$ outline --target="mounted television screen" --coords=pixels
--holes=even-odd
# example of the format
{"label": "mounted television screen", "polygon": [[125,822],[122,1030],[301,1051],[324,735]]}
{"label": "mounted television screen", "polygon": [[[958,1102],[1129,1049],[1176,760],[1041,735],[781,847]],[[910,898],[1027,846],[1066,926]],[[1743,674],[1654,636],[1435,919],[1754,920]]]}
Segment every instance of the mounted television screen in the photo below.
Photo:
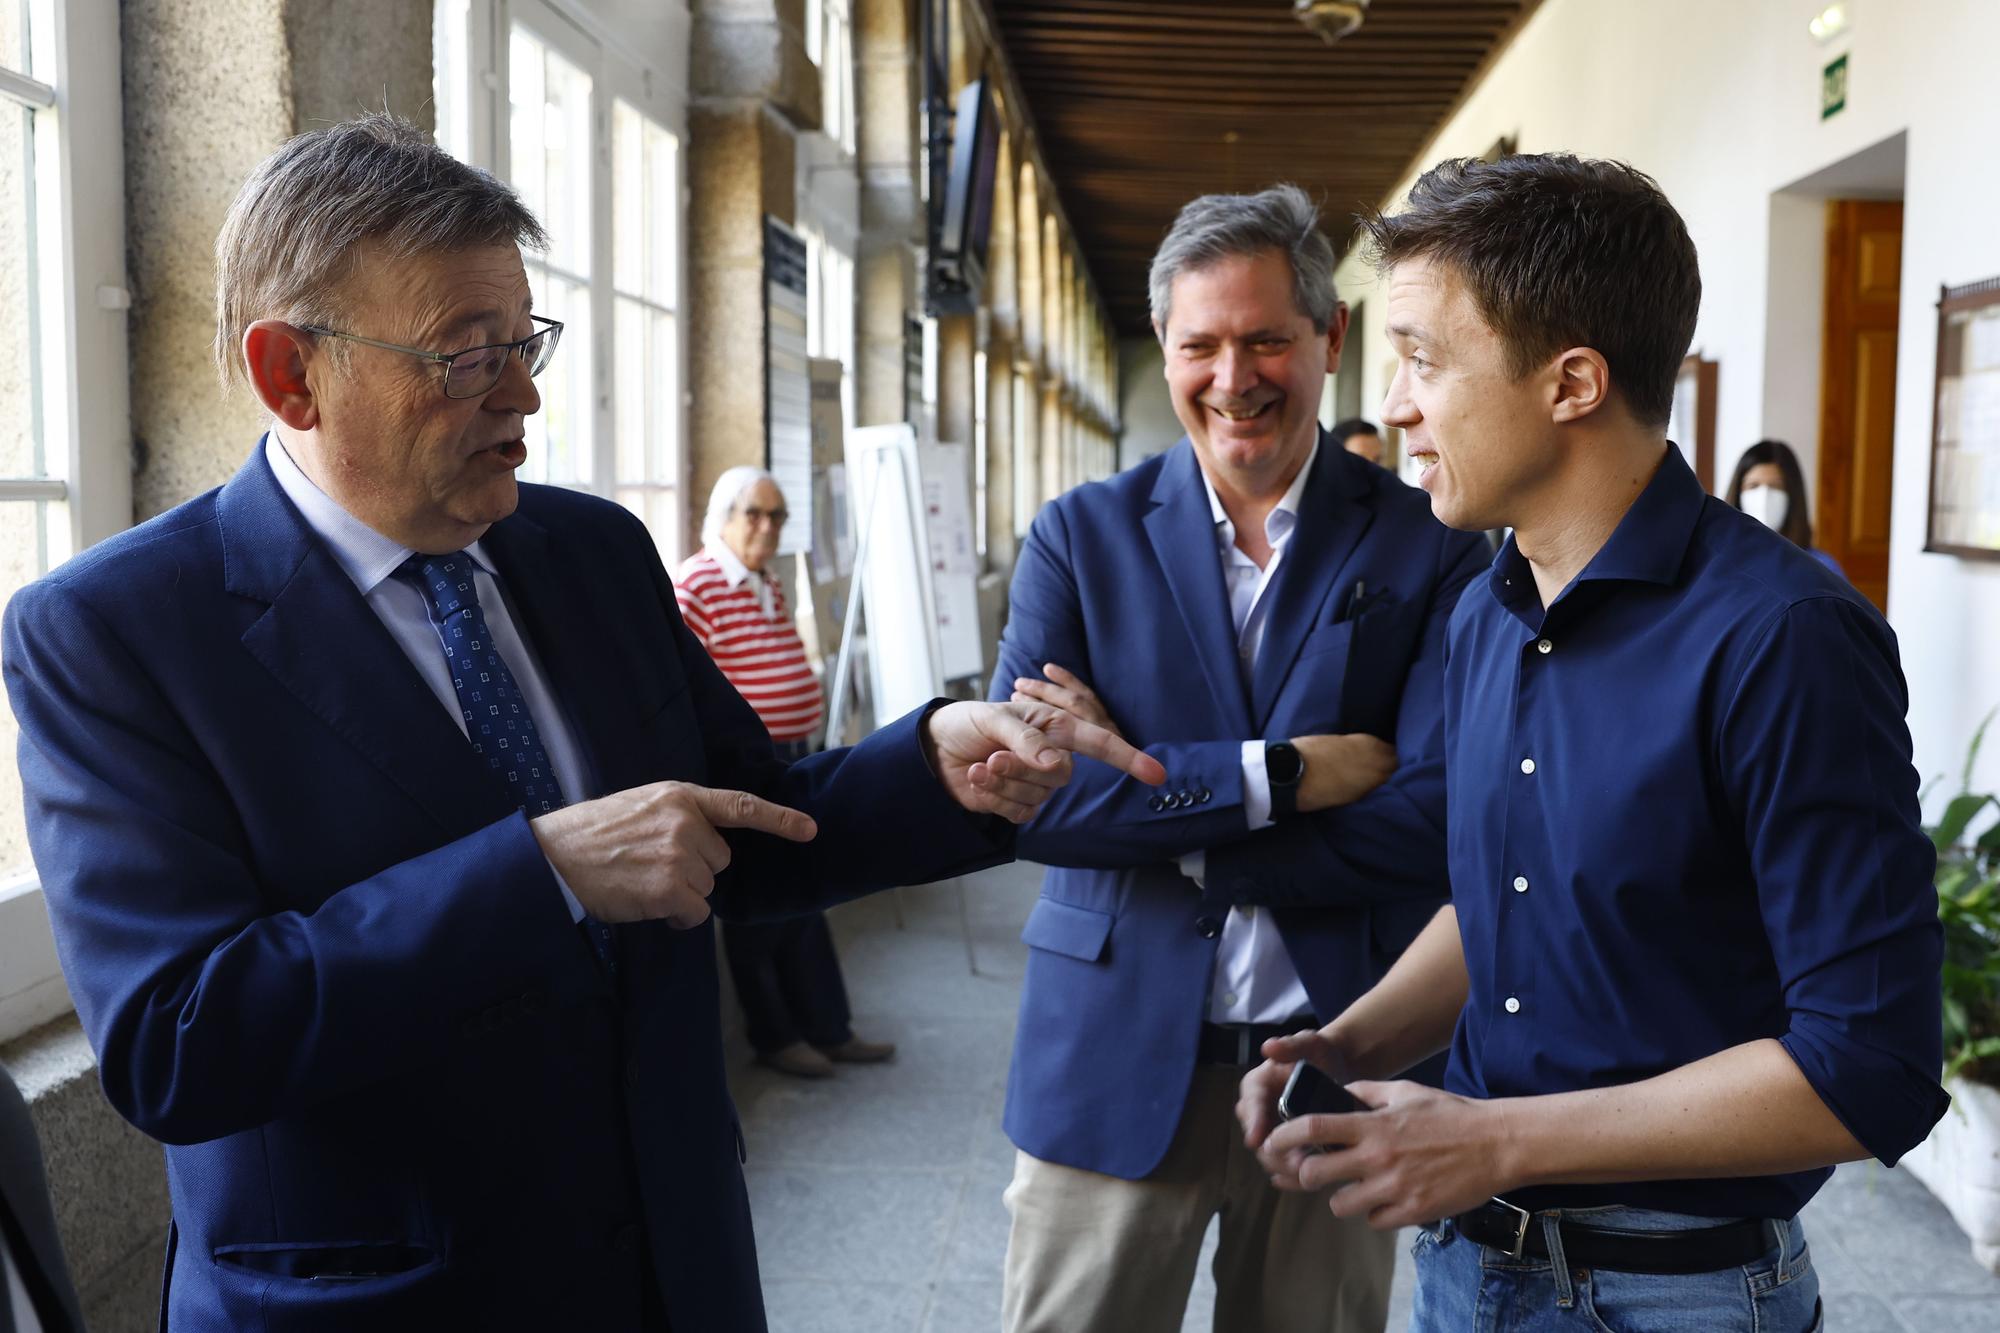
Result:
{"label": "mounted television screen", "polygon": [[953,123],[952,145],[938,241],[936,299],[944,308],[969,309],[980,299],[991,227],[1000,129],[984,79],[969,83],[958,96]]}

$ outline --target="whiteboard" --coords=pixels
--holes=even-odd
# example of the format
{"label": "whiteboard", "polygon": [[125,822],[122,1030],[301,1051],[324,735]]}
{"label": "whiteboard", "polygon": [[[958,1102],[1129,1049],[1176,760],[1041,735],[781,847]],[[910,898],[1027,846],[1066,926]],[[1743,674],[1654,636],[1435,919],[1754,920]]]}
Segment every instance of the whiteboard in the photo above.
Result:
{"label": "whiteboard", "polygon": [[[847,449],[852,510],[857,522],[857,566],[873,700],[878,724],[901,716],[941,694],[945,677],[941,661],[916,435],[908,423],[853,428],[848,432]],[[847,635],[842,644],[843,654],[852,651]]]}

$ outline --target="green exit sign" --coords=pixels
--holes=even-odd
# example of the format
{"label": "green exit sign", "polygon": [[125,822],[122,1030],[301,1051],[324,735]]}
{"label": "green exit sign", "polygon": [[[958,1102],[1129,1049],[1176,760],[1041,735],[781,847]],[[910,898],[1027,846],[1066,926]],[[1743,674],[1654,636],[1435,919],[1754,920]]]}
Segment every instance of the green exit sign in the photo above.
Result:
{"label": "green exit sign", "polygon": [[1823,71],[1821,120],[1828,119],[1845,108],[1847,99],[1849,56],[1843,54],[1824,67]]}

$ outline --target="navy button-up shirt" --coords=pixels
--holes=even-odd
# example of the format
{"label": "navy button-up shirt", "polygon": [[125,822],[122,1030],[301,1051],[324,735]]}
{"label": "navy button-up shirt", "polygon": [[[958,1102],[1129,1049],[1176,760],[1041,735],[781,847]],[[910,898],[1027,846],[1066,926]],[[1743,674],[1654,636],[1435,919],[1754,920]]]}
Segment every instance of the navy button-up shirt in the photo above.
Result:
{"label": "navy button-up shirt", "polygon": [[[1509,540],[1486,580],[1469,586],[1449,627],[1445,717],[1450,878],[1471,986],[1451,1052],[1447,1087],[1474,1098],[1532,1095],[1631,1083],[1758,1038],[1778,1038],[1832,1112],[1871,1153],[1891,1164],[1942,1116],[1939,930],[1931,844],[1922,832],[1896,640],[1881,616],[1834,572],[1701,488],[1673,448],[1602,550],[1545,612],[1527,561]],[[1791,1217],[1832,1173],[1825,1169],[1772,1177],[1536,1188],[1509,1197],[1534,1209],[1615,1203],[1714,1217]]]}

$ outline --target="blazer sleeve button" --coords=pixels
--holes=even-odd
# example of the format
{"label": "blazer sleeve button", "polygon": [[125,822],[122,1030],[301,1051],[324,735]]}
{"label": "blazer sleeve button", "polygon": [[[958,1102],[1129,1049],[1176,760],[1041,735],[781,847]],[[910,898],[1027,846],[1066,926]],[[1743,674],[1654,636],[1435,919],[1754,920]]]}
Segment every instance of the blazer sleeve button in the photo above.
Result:
{"label": "blazer sleeve button", "polygon": [[1195,925],[1198,933],[1205,939],[1215,939],[1221,934],[1221,922],[1213,916],[1205,916],[1197,918]]}

